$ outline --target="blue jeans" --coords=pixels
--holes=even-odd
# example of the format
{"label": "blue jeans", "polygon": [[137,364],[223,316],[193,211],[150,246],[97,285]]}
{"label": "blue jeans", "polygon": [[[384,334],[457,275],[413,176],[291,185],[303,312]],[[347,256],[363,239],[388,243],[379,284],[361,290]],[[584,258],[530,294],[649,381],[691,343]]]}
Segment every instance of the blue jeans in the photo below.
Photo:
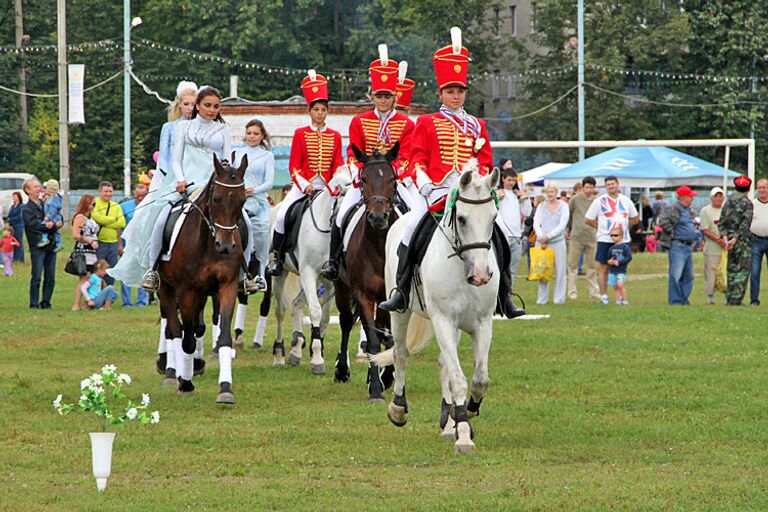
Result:
{"label": "blue jeans", "polygon": [[[123,283],[121,283],[121,293],[122,303],[124,307],[128,307],[133,306],[131,299],[131,292],[132,288],[128,287]],[[137,293],[137,300],[135,305],[140,307],[142,306],[146,306],[148,302],[148,292],[142,288],[138,288]]]}
{"label": "blue jeans", "polygon": [[[50,307],[55,284],[56,260],[56,253],[51,250],[41,250],[34,248],[30,248],[31,270],[31,276],[29,292],[30,301],[29,303],[30,307]],[[43,292],[43,296],[42,301],[39,300],[40,284],[44,273]]]}
{"label": "blue jeans", "polygon": [[[97,257],[100,261],[102,259],[107,261],[111,269],[114,268],[118,260],[118,242],[111,243],[107,243],[99,241],[99,245],[97,251]],[[107,274],[104,278],[105,282],[109,285],[114,285],[115,279]]]}
{"label": "blue jeans", "polygon": [[118,296],[117,292],[112,285],[108,285],[100,291],[100,292],[96,297],[92,299],[95,309],[101,308],[107,301],[114,302]]}
{"label": "blue jeans", "polygon": [[693,258],[692,247],[687,244],[675,241],[673,240],[668,252],[669,264],[668,293],[668,303],[671,305],[689,305],[688,299],[692,291],[694,280]]}
{"label": "blue jeans", "polygon": [[759,301],[761,266],[764,255],[768,259],[768,238],[761,238],[753,237],[751,249],[752,249],[750,280],[750,303],[759,303]]}
{"label": "blue jeans", "polygon": [[24,223],[11,225],[14,231],[14,237],[22,244],[18,247],[14,247],[14,261],[23,263],[25,261],[24,242]]}

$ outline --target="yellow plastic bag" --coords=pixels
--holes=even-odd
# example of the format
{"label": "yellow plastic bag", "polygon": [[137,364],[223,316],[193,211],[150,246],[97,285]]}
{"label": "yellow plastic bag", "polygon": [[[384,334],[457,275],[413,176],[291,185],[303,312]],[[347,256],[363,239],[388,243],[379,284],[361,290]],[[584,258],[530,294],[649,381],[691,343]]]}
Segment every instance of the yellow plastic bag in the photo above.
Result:
{"label": "yellow plastic bag", "polygon": [[724,293],[727,291],[727,267],[728,255],[727,251],[723,251],[720,260],[716,269],[715,270],[715,282],[714,286],[717,291]]}
{"label": "yellow plastic bag", "polygon": [[529,281],[542,281],[549,282],[555,279],[554,264],[555,254],[551,248],[542,249],[540,245],[531,248],[529,253],[530,257],[530,266]]}

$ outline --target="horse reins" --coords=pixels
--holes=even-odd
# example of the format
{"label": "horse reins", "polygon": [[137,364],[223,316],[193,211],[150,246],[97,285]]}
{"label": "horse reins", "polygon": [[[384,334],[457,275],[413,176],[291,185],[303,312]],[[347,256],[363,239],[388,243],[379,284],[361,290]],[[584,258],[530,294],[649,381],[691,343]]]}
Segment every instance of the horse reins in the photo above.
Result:
{"label": "horse reins", "polygon": [[315,198],[326,190],[322,189],[317,192],[311,196],[310,195],[309,202],[309,208],[311,218],[315,228],[321,233],[326,234],[330,233],[332,229],[325,230],[320,228],[316,220],[314,212],[313,205]]}
{"label": "horse reins", "polygon": [[[209,214],[207,214],[198,206],[196,201],[189,201],[189,194],[185,192],[184,196],[192,207],[198,211],[203,219],[206,223],[212,236],[215,238],[216,234],[216,228],[227,231],[233,231],[238,228],[237,224],[230,226],[225,226],[215,222],[211,219],[209,219]],[[211,192],[214,184],[228,188],[238,188],[244,186],[244,181],[236,184],[230,184],[214,179],[212,183],[208,187],[207,193],[210,199]],[[210,213],[210,205],[208,209]]]}
{"label": "horse reins", "polygon": [[[456,215],[456,208],[452,207],[449,219],[449,223],[453,228],[453,241],[448,235],[443,228],[440,221],[437,223],[440,230],[446,238],[453,250],[455,251],[446,258],[457,256],[463,260],[462,254],[467,250],[478,249],[483,249],[490,250],[492,246],[491,239],[487,242],[476,242],[465,244],[462,243],[458,230]],[[457,194],[456,201],[474,205],[481,205],[495,200],[493,194],[483,199],[470,199]]]}

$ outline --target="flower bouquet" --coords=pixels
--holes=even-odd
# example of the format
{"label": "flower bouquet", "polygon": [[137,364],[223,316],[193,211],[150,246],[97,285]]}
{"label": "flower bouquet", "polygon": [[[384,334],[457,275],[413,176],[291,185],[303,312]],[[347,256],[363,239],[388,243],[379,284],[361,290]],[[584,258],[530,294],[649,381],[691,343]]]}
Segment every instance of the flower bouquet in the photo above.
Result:
{"label": "flower bouquet", "polygon": [[107,479],[111,472],[111,456],[115,432],[108,432],[109,425],[122,425],[129,421],[137,421],[144,425],[159,423],[160,417],[158,410],[148,413],[150,398],[148,394],[142,394],[141,403],[136,403],[123,393],[123,387],[131,384],[131,377],[125,373],[118,374],[115,364],[108,364],[101,369],[101,373],[95,373],[81,382],[81,396],[77,405],[62,403],[62,397],[60,393],[53,402],[53,406],[60,415],[67,415],[78,407],[81,412],[93,412],[98,419],[100,430],[90,434],[92,447],[93,472],[99,490],[103,491],[106,487]]}

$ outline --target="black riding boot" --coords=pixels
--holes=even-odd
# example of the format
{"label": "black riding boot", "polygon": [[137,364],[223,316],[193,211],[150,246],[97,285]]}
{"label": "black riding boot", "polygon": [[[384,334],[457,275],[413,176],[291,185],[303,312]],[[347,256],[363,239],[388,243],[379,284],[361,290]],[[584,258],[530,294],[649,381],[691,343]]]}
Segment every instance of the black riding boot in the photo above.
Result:
{"label": "black riding boot", "polygon": [[332,281],[336,281],[339,276],[339,261],[341,253],[342,239],[341,230],[334,221],[331,228],[330,251],[328,264],[320,273],[321,276]]}
{"label": "black riding boot", "polygon": [[504,268],[501,273],[497,298],[497,311],[510,319],[522,316],[526,314],[526,310],[521,308],[516,307],[511,298],[511,277],[508,265],[505,267],[501,267],[501,262],[499,262],[500,268]]}
{"label": "black riding boot", "polygon": [[412,276],[412,269],[408,257],[408,247],[401,242],[397,250],[398,258],[398,264],[396,276],[397,286],[394,293],[388,300],[383,302],[378,305],[379,308],[385,311],[395,312],[404,310],[408,305],[408,299],[410,296]]}
{"label": "black riding boot", "polygon": [[285,235],[275,231],[273,237],[273,250],[274,260],[267,270],[267,274],[276,277],[283,275],[283,267],[285,255],[285,250],[284,245]]}

